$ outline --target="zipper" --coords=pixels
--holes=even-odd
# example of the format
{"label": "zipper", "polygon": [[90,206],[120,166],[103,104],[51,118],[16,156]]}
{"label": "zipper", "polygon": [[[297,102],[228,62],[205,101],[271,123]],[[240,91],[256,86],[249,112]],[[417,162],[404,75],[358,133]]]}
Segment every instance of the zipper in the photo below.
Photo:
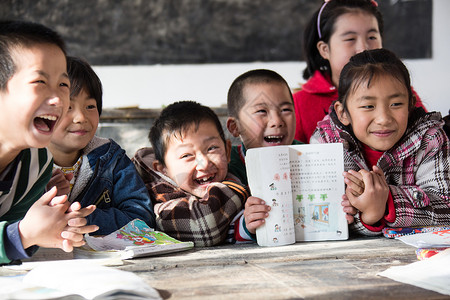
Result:
{"label": "zipper", "polygon": [[108,189],[105,189],[102,194],[95,203],[94,205],[98,206],[98,205],[104,201],[105,203],[109,203],[111,202],[111,198],[110,198]]}

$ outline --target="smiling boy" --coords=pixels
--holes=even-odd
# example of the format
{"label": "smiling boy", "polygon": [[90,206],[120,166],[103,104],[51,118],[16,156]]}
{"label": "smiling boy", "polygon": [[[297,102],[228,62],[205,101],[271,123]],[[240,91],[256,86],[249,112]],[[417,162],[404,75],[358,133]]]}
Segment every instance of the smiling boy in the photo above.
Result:
{"label": "smiling boy", "polygon": [[84,207],[95,204],[97,208],[87,219],[88,224],[97,224],[100,229],[94,233],[100,235],[106,235],[122,227],[132,220],[137,218],[142,220],[152,227],[155,225],[151,202],[145,186],[130,160],[123,149],[113,140],[99,137],[95,135],[102,109],[102,85],[100,80],[89,64],[85,61],[76,57],[67,57],[68,73],[71,82],[69,111],[62,119],[51,140],[49,148],[54,157],[54,172],[47,188],[57,185],[58,189],[69,195],[69,202],[77,201]]}
{"label": "smiling boy", "polygon": [[52,157],[44,147],[49,143],[56,127],[66,112],[69,104],[69,90],[70,84],[66,69],[65,44],[57,33],[39,24],[16,21],[0,21],[0,108],[0,183],[0,264],[31,256],[36,249],[35,245],[49,247],[58,247],[70,252],[73,246],[79,246],[85,244],[82,240],[83,234],[96,230],[96,225],[86,226],[85,216],[89,215],[96,207],[91,206],[81,210],[79,204],[70,205],[64,197],[56,197],[56,189],[51,190],[43,195],[47,183],[51,175]]}
{"label": "smiling boy", "polygon": [[172,104],[165,108],[150,130],[149,138],[153,148],[145,148],[138,150],[133,159],[137,169],[144,181],[147,187],[154,205],[157,225],[161,230],[183,241],[193,241],[196,246],[213,246],[221,243],[226,239],[230,223],[241,210],[248,195],[244,187],[240,185],[239,181],[227,171],[231,144],[226,140],[219,120],[214,112],[209,108],[192,101],[180,101]]}

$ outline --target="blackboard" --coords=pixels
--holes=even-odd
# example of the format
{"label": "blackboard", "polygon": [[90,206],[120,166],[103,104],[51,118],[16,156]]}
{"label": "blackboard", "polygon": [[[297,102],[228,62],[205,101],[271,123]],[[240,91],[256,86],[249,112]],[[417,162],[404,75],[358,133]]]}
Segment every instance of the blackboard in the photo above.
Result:
{"label": "blackboard", "polygon": [[[312,14],[324,2],[309,0],[127,0],[120,1],[107,0],[11,0],[0,2],[0,19],[22,19],[41,23],[58,31],[67,41],[69,54],[85,57],[92,65],[142,65],[165,64],[231,63],[261,61],[302,61],[301,41],[303,28]],[[403,58],[430,58],[432,54],[432,0],[382,0],[378,2],[385,21],[385,31],[384,46],[393,51]]]}

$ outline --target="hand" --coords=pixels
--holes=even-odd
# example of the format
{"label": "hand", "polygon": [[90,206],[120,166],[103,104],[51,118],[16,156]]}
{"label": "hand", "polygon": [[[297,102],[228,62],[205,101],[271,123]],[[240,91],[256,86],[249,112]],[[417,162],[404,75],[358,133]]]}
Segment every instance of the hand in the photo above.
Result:
{"label": "hand", "polygon": [[362,175],[361,173],[353,170],[349,170],[348,172],[344,172],[343,174],[345,183],[349,189],[349,193],[350,192],[356,197],[360,196],[364,191],[365,187]]}
{"label": "hand", "polygon": [[73,250],[73,247],[77,247],[81,246],[85,243],[83,239],[84,234],[89,233],[95,232],[99,229],[97,225],[86,225],[88,221],[84,218],[89,215],[96,209],[95,205],[91,205],[82,209],[79,202],[74,202],[69,208],[66,214],[71,218],[68,221],[68,225],[64,229],[60,235],[66,240],[63,243],[63,251],[69,252]]}
{"label": "hand", "polygon": [[257,228],[264,224],[265,220],[263,219],[268,218],[271,207],[265,204],[265,201],[261,199],[256,197],[250,196],[247,200],[245,204],[244,212],[244,216],[247,230],[251,233],[255,234]]}
{"label": "hand", "polygon": [[52,175],[51,179],[47,185],[47,190],[50,190],[55,185],[58,189],[57,196],[66,195],[70,194],[70,179],[71,181],[74,175],[73,173],[64,174],[60,169],[54,169]]}
{"label": "hand", "polygon": [[[84,244],[83,238],[83,234],[97,230],[96,226],[84,226],[82,219],[93,211],[92,207],[80,210],[76,204],[74,208],[79,210],[73,211],[69,211],[73,208],[67,200],[67,196],[56,196],[58,188],[54,187],[46,193],[32,205],[23,219],[19,224],[19,231],[24,249],[34,245],[51,248],[60,248],[67,252],[72,251],[73,246],[80,246]],[[65,231],[69,232],[63,234]]]}
{"label": "hand", "polygon": [[361,212],[361,218],[363,222],[369,225],[372,225],[379,221],[383,216],[385,212],[387,199],[389,194],[389,188],[382,170],[378,167],[374,166],[372,171],[362,170],[359,171],[362,176],[364,184],[364,192],[358,196],[353,196],[353,190],[347,186],[346,193],[351,205]]}
{"label": "hand", "polygon": [[[62,229],[67,225],[67,221],[65,218],[65,213],[69,207],[69,203],[67,200],[67,196],[60,196],[56,197],[57,191],[56,187],[54,187],[46,193],[31,206],[23,219],[19,224],[19,231],[23,247],[26,249],[33,245],[37,245],[45,247],[62,248],[63,239],[61,236]],[[55,203],[51,205],[52,199]]]}
{"label": "hand", "polygon": [[342,199],[341,205],[343,206],[343,210],[346,214],[346,219],[349,225],[350,224],[354,222],[354,214],[355,216],[358,212],[358,210],[354,207],[351,204],[347,196],[347,195],[344,194],[342,197],[343,201]]}

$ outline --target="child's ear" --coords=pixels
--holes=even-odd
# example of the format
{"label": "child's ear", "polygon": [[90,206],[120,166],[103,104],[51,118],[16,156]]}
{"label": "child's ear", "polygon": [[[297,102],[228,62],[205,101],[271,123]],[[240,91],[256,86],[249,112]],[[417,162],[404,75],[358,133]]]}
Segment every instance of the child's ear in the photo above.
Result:
{"label": "child's ear", "polygon": [[227,161],[229,164],[231,160],[231,151],[232,145],[230,140],[228,139],[227,138],[225,145],[226,149]]}
{"label": "child's ear", "polygon": [[238,125],[237,121],[238,122],[234,117],[228,117],[226,124],[228,131],[235,137],[239,137],[240,134]]}
{"label": "child's ear", "polygon": [[336,112],[338,118],[343,125],[347,126],[350,124],[350,120],[347,113],[345,111],[344,107],[341,102],[336,101],[334,104],[334,108]]}
{"label": "child's ear", "polygon": [[165,168],[164,165],[157,160],[154,160],[152,164],[154,170],[155,170],[161,173],[166,174]]}
{"label": "child's ear", "polygon": [[328,44],[323,41],[319,41],[317,44],[317,48],[319,52],[319,53],[322,57],[323,58],[329,60],[329,48]]}

